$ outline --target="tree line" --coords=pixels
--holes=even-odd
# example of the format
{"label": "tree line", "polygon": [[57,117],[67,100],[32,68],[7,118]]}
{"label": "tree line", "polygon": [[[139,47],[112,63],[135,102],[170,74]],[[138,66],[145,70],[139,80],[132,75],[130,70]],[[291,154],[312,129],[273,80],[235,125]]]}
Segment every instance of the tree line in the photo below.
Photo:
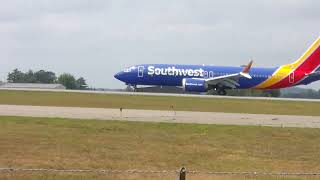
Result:
{"label": "tree line", "polygon": [[87,87],[86,80],[82,77],[81,77],[77,79],[73,75],[68,73],[64,73],[60,75],[57,77],[55,73],[50,71],[41,70],[37,71],[34,71],[30,70],[26,72],[23,72],[15,68],[12,72],[8,73],[7,80],[10,83],[37,83],[52,84],[56,83],[64,85],[67,89],[86,89]]}
{"label": "tree line", "polygon": [[266,90],[252,89],[236,89],[232,90],[227,90],[227,94],[230,96],[243,96],[260,97],[280,97],[281,95],[281,90],[279,89]]}
{"label": "tree line", "polygon": [[320,99],[320,89],[318,90],[310,89],[296,88],[298,87],[294,88],[292,89],[294,90],[287,92],[283,93],[282,97],[291,98],[301,98],[316,99]]}

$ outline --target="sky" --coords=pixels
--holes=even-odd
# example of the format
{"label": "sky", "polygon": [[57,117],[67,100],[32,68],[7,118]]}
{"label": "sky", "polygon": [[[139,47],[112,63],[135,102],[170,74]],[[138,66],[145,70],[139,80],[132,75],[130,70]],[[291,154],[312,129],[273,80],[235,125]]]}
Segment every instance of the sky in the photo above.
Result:
{"label": "sky", "polygon": [[[265,67],[274,67],[293,62],[306,50],[319,35],[320,25],[320,1],[314,0],[232,0],[196,0],[73,0],[2,0],[0,8],[0,80],[5,81],[8,73],[16,68],[25,71],[31,69],[36,71],[41,69],[53,71],[58,75],[65,72],[71,73],[78,77],[83,76],[91,87],[110,88],[125,88],[124,84],[115,79],[112,75],[128,66],[145,63],[203,64],[237,66],[246,64],[253,58],[254,66]],[[320,83],[315,83],[306,87],[320,89]]]}

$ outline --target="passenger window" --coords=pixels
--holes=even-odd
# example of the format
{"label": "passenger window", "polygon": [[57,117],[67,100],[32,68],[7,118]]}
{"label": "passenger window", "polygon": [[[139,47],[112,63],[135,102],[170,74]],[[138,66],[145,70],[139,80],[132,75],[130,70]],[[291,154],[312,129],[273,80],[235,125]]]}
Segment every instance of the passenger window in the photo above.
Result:
{"label": "passenger window", "polygon": [[209,73],[210,78],[214,77],[213,76],[213,72],[211,70]]}

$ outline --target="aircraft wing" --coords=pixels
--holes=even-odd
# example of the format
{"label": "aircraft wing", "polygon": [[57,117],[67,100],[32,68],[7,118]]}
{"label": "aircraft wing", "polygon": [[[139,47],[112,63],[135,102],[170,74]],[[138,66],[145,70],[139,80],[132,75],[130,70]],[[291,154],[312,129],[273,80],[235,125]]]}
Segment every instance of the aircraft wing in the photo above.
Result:
{"label": "aircraft wing", "polygon": [[240,72],[238,73],[221,76],[205,79],[206,83],[210,85],[219,85],[232,88],[237,88],[235,87],[240,86],[238,82],[239,80],[239,78],[243,77],[248,79],[252,79],[252,78],[249,73],[250,70],[253,63],[253,61],[251,61],[248,65],[244,67],[244,69]]}

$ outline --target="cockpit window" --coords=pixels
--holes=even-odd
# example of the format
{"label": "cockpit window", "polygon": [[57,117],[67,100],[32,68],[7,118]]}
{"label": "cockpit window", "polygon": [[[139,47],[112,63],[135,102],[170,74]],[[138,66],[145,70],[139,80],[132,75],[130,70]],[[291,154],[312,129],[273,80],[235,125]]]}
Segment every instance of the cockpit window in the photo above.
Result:
{"label": "cockpit window", "polygon": [[126,68],[125,70],[124,68],[124,72],[130,72],[131,71],[130,68]]}
{"label": "cockpit window", "polygon": [[136,67],[135,66],[131,66],[131,67],[124,69],[124,72],[131,72],[131,71],[136,69]]}

